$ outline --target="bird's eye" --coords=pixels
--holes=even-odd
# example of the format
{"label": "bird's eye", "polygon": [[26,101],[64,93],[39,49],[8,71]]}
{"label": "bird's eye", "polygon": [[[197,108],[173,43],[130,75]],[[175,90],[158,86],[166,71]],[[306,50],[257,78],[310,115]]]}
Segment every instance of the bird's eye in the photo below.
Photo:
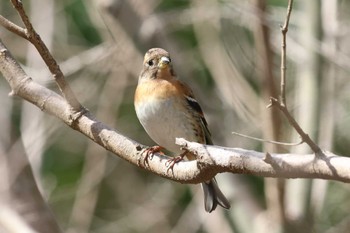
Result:
{"label": "bird's eye", "polygon": [[153,66],[154,65],[154,61],[153,60],[149,60],[148,63],[149,66]]}

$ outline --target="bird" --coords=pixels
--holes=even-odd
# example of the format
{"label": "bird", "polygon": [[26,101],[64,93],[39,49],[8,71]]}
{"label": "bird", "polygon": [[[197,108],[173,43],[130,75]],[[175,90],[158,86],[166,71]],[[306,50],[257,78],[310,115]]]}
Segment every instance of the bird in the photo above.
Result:
{"label": "bird", "polygon": [[[189,86],[183,82],[179,80],[174,70],[170,54],[165,50],[161,48],[152,48],[145,53],[143,65],[135,92],[134,103],[136,114],[141,124],[147,133],[158,146],[150,147],[147,153],[152,153],[159,152],[164,148],[175,154],[181,154],[172,160],[173,164],[181,160],[185,155],[188,160],[196,160],[195,155],[187,151],[181,153],[181,149],[179,145],[175,144],[175,138],[183,138],[190,141],[211,145],[213,144],[207,122],[204,116],[202,109],[194,96],[193,92]],[[219,188],[215,177],[210,180],[201,183],[204,194],[204,203],[205,211],[210,213],[219,205],[226,209],[230,209],[230,203]]]}

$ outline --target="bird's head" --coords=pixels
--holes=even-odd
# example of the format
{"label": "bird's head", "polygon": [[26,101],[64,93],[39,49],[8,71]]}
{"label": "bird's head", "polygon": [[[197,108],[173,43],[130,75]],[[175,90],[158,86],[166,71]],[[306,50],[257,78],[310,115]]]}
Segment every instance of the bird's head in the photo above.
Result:
{"label": "bird's head", "polygon": [[163,49],[159,48],[153,48],[149,50],[148,50],[144,57],[143,68],[140,75],[140,79],[165,79],[167,80],[172,78],[175,76],[172,65],[170,56],[168,52]]}

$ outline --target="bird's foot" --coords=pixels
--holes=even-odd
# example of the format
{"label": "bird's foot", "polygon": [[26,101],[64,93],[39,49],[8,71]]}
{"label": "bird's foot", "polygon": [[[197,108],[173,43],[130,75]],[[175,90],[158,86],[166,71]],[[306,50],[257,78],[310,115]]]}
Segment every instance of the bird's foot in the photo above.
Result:
{"label": "bird's foot", "polygon": [[144,165],[148,165],[149,164],[149,160],[153,160],[152,159],[155,153],[165,154],[160,150],[164,149],[160,146],[153,146],[151,147],[145,148],[141,153],[141,155],[144,155],[143,161]]}
{"label": "bird's foot", "polygon": [[174,165],[179,162],[183,160],[184,156],[189,152],[186,151],[177,156],[168,160],[165,164],[168,168],[167,171],[172,170],[173,170]]}

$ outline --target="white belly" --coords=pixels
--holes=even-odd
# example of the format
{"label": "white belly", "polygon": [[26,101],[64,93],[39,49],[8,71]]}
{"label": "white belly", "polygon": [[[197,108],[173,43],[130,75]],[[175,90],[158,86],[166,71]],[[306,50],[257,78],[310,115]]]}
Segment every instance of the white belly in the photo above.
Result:
{"label": "white belly", "polygon": [[193,129],[188,113],[175,110],[174,106],[174,99],[169,99],[167,100],[156,100],[158,101],[157,105],[153,100],[153,104],[147,103],[140,103],[135,107],[137,115],[141,123],[146,131],[153,140],[159,145],[174,153],[178,154],[181,153],[180,147],[175,144],[175,138],[184,138],[190,141],[196,141],[195,131]]}

